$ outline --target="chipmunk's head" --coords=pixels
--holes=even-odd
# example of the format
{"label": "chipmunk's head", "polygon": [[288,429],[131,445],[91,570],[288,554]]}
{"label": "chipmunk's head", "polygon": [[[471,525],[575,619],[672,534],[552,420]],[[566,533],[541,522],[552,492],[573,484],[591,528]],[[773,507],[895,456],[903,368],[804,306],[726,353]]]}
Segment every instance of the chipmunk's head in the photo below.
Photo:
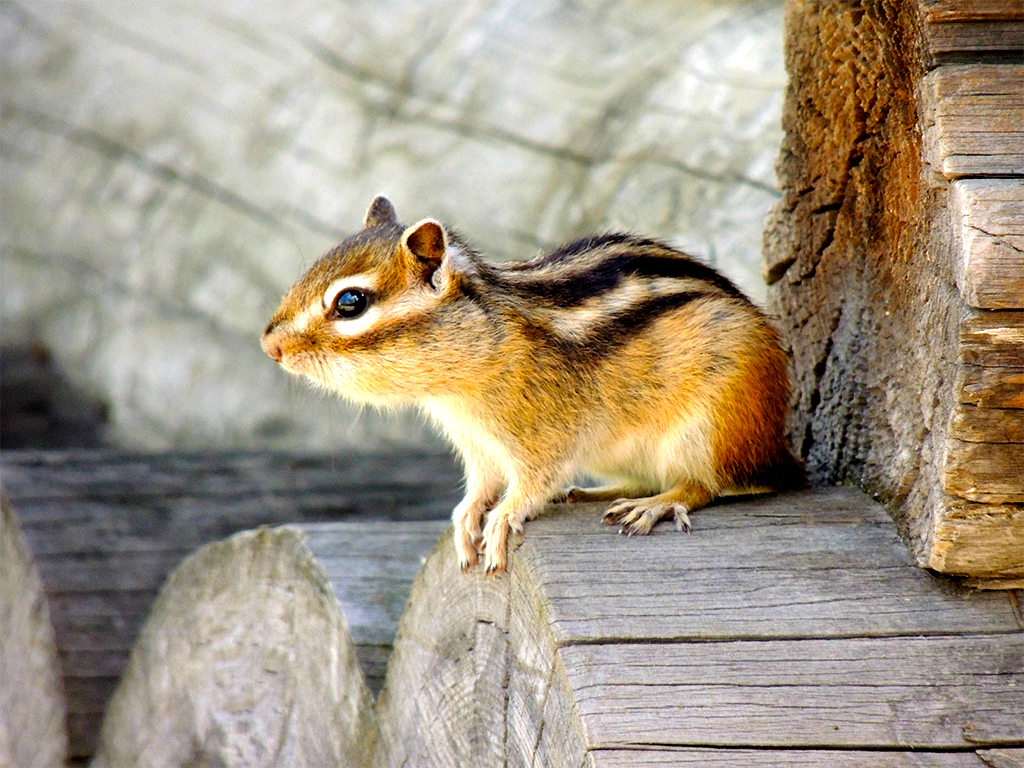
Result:
{"label": "chipmunk's head", "polygon": [[472,265],[441,224],[428,218],[406,228],[399,224],[394,207],[386,197],[377,196],[366,212],[363,231],[351,236],[316,262],[288,292],[263,333],[261,345],[267,354],[292,373],[299,374],[354,401],[382,405],[412,401],[424,394],[423,390],[451,363],[438,352],[440,317],[459,301],[459,275]]}

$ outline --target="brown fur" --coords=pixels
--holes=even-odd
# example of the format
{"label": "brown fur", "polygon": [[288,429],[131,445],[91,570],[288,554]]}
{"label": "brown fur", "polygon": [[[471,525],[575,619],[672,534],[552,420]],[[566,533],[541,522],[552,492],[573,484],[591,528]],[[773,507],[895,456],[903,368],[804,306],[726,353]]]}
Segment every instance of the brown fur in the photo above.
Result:
{"label": "brown fur", "polygon": [[[442,225],[428,219],[407,229],[398,225],[391,204],[379,197],[367,212],[365,228],[316,263],[287,294],[264,333],[263,348],[290,371],[304,375],[354,401],[382,406],[417,404],[434,418],[459,452],[466,468],[467,494],[453,513],[461,565],[468,569],[484,551],[489,572],[505,569],[507,536],[551,499],[613,501],[604,519],[628,533],[647,533],[660,518],[673,517],[680,528],[689,529],[688,514],[721,494],[771,490],[802,484],[803,472],[784,443],[783,426],[788,394],[784,356],[776,334],[760,311],[720,274],[658,243],[625,235],[605,235],[574,243],[524,264],[489,265]],[[350,286],[370,296],[367,311],[352,320],[332,316],[332,301]],[[581,472],[610,478],[612,485],[586,490],[566,487]]]}

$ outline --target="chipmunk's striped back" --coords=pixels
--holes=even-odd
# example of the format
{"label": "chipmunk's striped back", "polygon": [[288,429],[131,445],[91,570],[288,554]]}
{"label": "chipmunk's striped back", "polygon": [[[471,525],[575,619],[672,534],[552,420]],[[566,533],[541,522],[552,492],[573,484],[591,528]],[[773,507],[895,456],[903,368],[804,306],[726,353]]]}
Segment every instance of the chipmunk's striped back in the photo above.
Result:
{"label": "chipmunk's striped back", "polygon": [[[702,299],[724,299],[754,310],[753,305],[731,281],[713,269],[657,241],[615,232],[574,241],[528,262],[489,264],[473,254],[474,266],[465,291],[487,311],[514,311],[543,338],[569,353],[598,359],[611,353],[665,313]],[[456,247],[468,249],[456,239]]]}

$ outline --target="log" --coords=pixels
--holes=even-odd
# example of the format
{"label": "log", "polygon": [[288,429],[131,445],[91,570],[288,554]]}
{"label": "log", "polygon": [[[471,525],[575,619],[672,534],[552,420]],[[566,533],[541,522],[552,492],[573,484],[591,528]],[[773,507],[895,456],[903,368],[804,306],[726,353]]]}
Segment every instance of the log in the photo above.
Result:
{"label": "log", "polygon": [[321,567],[316,564],[299,531],[284,527],[239,533],[222,542],[206,545],[176,568],[154,604],[105,716],[93,768],[194,765],[257,766],[365,765],[375,739],[370,695],[359,669],[345,619]]}
{"label": "log", "polygon": [[459,577],[453,546],[445,536],[417,578],[377,711],[385,754],[377,753],[375,765],[452,765],[474,754],[473,765],[773,765],[984,766],[1020,753],[1024,730],[1017,714],[1024,705],[1024,634],[1013,600],[1007,592],[967,593],[914,567],[883,509],[852,489],[830,489],[719,503],[698,514],[691,537],[664,526],[647,537],[620,537],[600,522],[601,505],[550,506],[511,543],[510,573],[490,580],[477,570]]}
{"label": "log", "polygon": [[[36,559],[49,601],[67,696],[71,756],[80,759],[92,756],[101,718],[156,593],[171,571],[194,549],[243,529],[288,522],[314,525],[332,519],[339,521],[334,536],[353,543],[337,548],[336,563],[347,578],[333,583],[349,615],[357,656],[373,692],[380,688],[398,619],[420,559],[432,546],[459,496],[461,474],[448,454],[411,450],[385,453],[292,456],[265,452],[214,452],[187,454],[135,454],[111,450],[91,451],[3,451],[2,460],[4,487],[22,519],[26,538]],[[364,533],[390,542],[374,554]],[[392,537],[388,520],[410,523]],[[311,545],[319,538],[311,528]]]}
{"label": "log", "polygon": [[981,408],[961,405],[954,410],[950,426],[950,436],[963,441],[985,443],[1024,443],[1024,414],[1018,409]]}
{"label": "log", "polygon": [[508,574],[460,573],[450,532],[446,532],[419,570],[401,620],[383,691],[373,706],[332,586],[346,582],[353,559],[396,547],[378,523],[362,541],[345,535],[346,522],[245,531],[201,549],[176,568],[155,603],[104,721],[96,768],[142,764],[451,766],[761,764],[779,766],[818,764],[908,766],[990,765],[1013,759],[1024,739],[1018,713],[1024,705],[1024,626],[1014,597],[1005,591],[969,593],[914,566],[883,509],[852,488],[839,488],[726,500],[697,515],[693,536],[663,525],[646,537],[624,537],[600,522],[603,505],[551,505],[511,542]]}
{"label": "log", "polygon": [[0,492],[0,765],[21,768],[64,768],[68,751],[64,695],[56,647],[45,594],[15,513]]}
{"label": "log", "polygon": [[883,2],[792,0],[787,5],[787,68],[791,79],[784,108],[785,137],[777,166],[784,195],[769,220],[765,243],[770,305],[792,354],[793,391],[790,436],[816,483],[854,483],[888,504],[919,564],[982,580],[1024,578],[1024,558],[992,548],[1024,537],[1024,519],[1004,506],[1024,502],[1020,443],[1024,348],[1024,122],[1024,69],[1015,39],[1024,32],[1024,9],[1001,0]]}
{"label": "log", "polygon": [[975,56],[1004,54],[1010,57],[1018,56],[1024,45],[1024,10],[1018,0],[975,0],[971,2],[958,2],[954,0],[921,0],[921,10],[925,27],[924,36],[932,64],[964,57],[965,53]]}

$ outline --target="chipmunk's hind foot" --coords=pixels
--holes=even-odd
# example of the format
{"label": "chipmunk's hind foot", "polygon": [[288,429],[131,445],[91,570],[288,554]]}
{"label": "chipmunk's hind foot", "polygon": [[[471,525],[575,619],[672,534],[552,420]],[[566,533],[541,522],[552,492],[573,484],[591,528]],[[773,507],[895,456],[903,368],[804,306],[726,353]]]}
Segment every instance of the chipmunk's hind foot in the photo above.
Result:
{"label": "chipmunk's hind foot", "polygon": [[647,535],[659,521],[670,517],[674,520],[677,530],[687,533],[691,532],[690,513],[708,504],[715,497],[712,492],[700,485],[688,484],[678,486],[664,493],[651,497],[634,499],[622,498],[615,501],[605,513],[603,520],[607,525],[619,525],[619,532],[630,535]]}

